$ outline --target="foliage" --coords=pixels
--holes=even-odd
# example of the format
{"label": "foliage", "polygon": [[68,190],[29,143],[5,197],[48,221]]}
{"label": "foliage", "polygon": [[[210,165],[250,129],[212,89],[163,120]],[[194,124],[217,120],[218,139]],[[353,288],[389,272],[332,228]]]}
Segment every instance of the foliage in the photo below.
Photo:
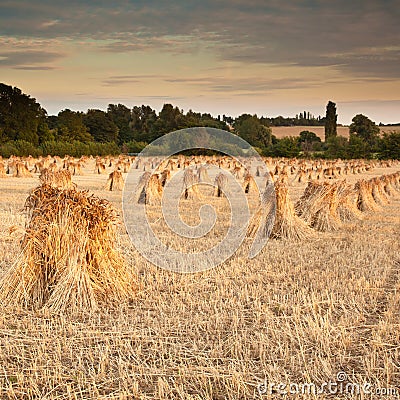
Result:
{"label": "foliage", "polygon": [[10,141],[0,145],[0,155],[4,157],[8,158],[13,155],[18,156],[27,156],[31,155],[33,157],[38,157],[42,155],[42,151],[40,147],[36,147],[31,143],[24,140],[18,140],[14,141]]}
{"label": "foliage", "polygon": [[97,143],[95,142],[85,143],[77,141],[68,142],[58,141],[48,141],[44,142],[38,146],[35,146],[29,142],[21,140],[9,141],[1,145],[0,146],[0,155],[7,158],[13,155],[18,156],[25,157],[30,155],[34,157],[38,157],[42,155],[58,155],[62,157],[66,155],[77,157],[84,155],[98,155],[102,156],[109,155],[115,155],[120,154],[121,150],[115,143]]}
{"label": "foliage", "polygon": [[393,131],[384,134],[381,140],[380,145],[380,157],[386,159],[395,159],[400,160],[400,131]]}
{"label": "foliage", "polygon": [[321,139],[313,132],[306,130],[299,133],[299,143],[302,150],[303,151],[307,154],[312,151],[319,150],[321,149]]}
{"label": "foliage", "polygon": [[284,137],[277,142],[273,149],[273,154],[274,156],[285,157],[295,157],[299,156],[300,151],[299,142],[299,137]]}
{"label": "foliage", "polygon": [[347,149],[347,157],[350,158],[370,158],[370,153],[368,143],[366,143],[363,139],[352,133],[351,132]]}
{"label": "foliage", "polygon": [[118,138],[118,128],[107,113],[103,111],[95,109],[89,109],[83,117],[83,121],[86,127],[95,141],[104,143],[107,142],[117,142]]}
{"label": "foliage", "polygon": [[309,112],[303,111],[305,112],[301,112],[294,117],[285,117],[281,116],[273,117],[260,117],[260,120],[263,125],[270,126],[323,126],[326,118],[321,118],[321,116],[316,117]]}
{"label": "foliage", "polygon": [[362,114],[358,114],[352,119],[352,123],[350,126],[350,133],[355,133],[356,136],[362,139],[370,145],[371,147],[376,145],[379,137],[380,130],[378,126],[366,116]]}
{"label": "foliage", "polygon": [[337,158],[347,158],[348,139],[342,136],[332,136],[330,137],[329,137],[326,143],[327,149],[326,147],[325,157],[334,159]]}
{"label": "foliage", "polygon": [[118,137],[119,144],[124,143],[131,142],[134,138],[134,131],[131,123],[132,121],[132,117],[131,110],[123,104],[114,105],[116,104],[109,104],[107,110],[107,114],[110,119],[115,125],[118,129],[119,134]]}
{"label": "foliage", "polygon": [[20,89],[0,83],[0,144],[12,140],[23,140],[31,143],[36,146],[39,142],[39,135],[38,128],[40,124],[43,131],[46,121],[46,112],[35,99],[23,93]]}
{"label": "foliage", "polygon": [[[121,152],[138,153],[149,143],[167,133],[181,129],[201,126],[227,130],[231,130],[266,156],[279,156],[292,157],[303,156],[331,158],[369,158],[377,156],[383,158],[399,158],[399,132],[393,132],[379,137],[379,127],[367,117],[361,114],[356,115],[351,122],[349,140],[337,136],[337,116],[335,103],[329,101],[326,108],[326,117],[315,117],[307,111],[301,112],[293,118],[287,118],[280,116],[272,118],[248,114],[243,114],[235,118],[226,115],[215,117],[208,113],[200,113],[190,110],[185,114],[180,108],[166,103],[158,113],[148,105],[135,106],[131,109],[122,104],[109,104],[106,112],[101,110],[90,109],[85,113],[67,109],[60,111],[57,116],[49,116],[36,100],[25,94],[18,88],[0,84],[0,153],[7,158],[12,154],[21,156],[56,155],[62,156],[68,154],[72,156],[117,154]],[[278,139],[272,134],[270,126],[305,125],[322,125],[325,124],[325,143],[312,131],[302,131],[298,137],[289,137]],[[204,139],[199,135],[197,139],[199,149],[203,147]],[[154,150],[155,154],[160,151],[167,151],[166,146]],[[180,139],[181,143],[188,140],[184,135]],[[239,149],[238,154],[245,153],[245,149]],[[236,149],[228,148],[229,152],[235,153]]]}
{"label": "foliage", "polygon": [[336,104],[331,101],[329,101],[326,108],[325,129],[325,142],[327,142],[330,137],[338,136],[337,135],[337,119],[336,108]]}
{"label": "foliage", "polygon": [[237,134],[253,146],[264,148],[269,148],[272,144],[272,129],[262,124],[256,115],[243,114],[235,120],[234,127]]}
{"label": "foliage", "polygon": [[123,144],[123,146],[125,149],[126,150],[122,152],[131,153],[140,153],[147,145],[147,143],[145,142],[137,142],[133,140],[133,141],[128,142]]}
{"label": "foliage", "polygon": [[89,133],[87,128],[83,122],[83,112],[76,112],[66,109],[59,113],[55,125],[57,128],[57,139],[63,141],[74,141],[74,140],[86,143],[93,141],[93,137]]}

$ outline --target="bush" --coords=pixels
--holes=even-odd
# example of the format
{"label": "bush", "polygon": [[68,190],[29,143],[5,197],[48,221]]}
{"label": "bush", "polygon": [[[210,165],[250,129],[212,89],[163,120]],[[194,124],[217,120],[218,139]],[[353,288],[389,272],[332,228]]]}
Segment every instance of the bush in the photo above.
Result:
{"label": "bush", "polygon": [[290,158],[294,157],[298,157],[300,152],[299,139],[299,137],[285,137],[283,138],[278,140],[277,142],[273,147],[273,155],[275,156],[282,157],[286,157]]}
{"label": "bush", "polygon": [[58,155],[61,157],[68,155],[75,157],[80,157],[84,155],[102,156],[111,155],[116,155],[120,154],[120,148],[114,143],[96,143],[98,142],[83,143],[78,141],[68,142],[59,142],[52,141],[48,142],[44,142],[41,146],[44,155]]}
{"label": "bush", "polygon": [[125,144],[122,146],[126,146],[127,152],[130,153],[140,153],[147,145],[147,143],[145,142],[129,141],[131,142],[123,143]]}
{"label": "bush", "polygon": [[6,142],[0,146],[0,155],[3,157],[8,158],[13,155],[16,155],[18,151],[14,143],[15,142]]}
{"label": "bush", "polygon": [[42,155],[42,151],[39,147],[35,147],[32,143],[22,140],[18,140],[14,141],[10,141],[0,146],[0,152],[1,156],[7,158],[13,155],[21,157],[26,157],[30,155],[33,157],[38,157]]}
{"label": "bush", "polygon": [[400,131],[392,131],[392,132],[384,134],[381,140],[380,147],[381,147],[379,157],[385,159],[395,159],[400,160]]}

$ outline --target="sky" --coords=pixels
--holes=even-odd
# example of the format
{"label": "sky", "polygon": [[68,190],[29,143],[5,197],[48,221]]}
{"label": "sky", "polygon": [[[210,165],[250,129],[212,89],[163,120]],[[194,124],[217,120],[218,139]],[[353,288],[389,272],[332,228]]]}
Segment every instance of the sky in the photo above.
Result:
{"label": "sky", "polygon": [[292,116],[304,111],[323,116],[329,99],[337,104],[338,123],[349,124],[356,114],[362,113],[378,123],[400,123],[400,8],[397,0],[285,0],[179,0],[56,1],[44,0],[26,1],[0,0],[0,82],[15,86],[36,99],[51,116],[66,108],[85,111],[90,108],[106,109],[109,103],[132,106],[146,104],[159,111],[164,103],[171,103],[182,109],[235,116],[246,113],[268,116]]}

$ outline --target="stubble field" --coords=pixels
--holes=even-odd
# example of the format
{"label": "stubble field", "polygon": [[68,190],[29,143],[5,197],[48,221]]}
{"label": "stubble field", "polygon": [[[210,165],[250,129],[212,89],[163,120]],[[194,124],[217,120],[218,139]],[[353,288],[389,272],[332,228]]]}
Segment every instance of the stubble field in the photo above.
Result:
{"label": "stubble field", "polygon": [[[400,244],[400,192],[396,192],[379,211],[364,213],[363,220],[347,224],[332,232],[318,232],[314,238],[302,242],[271,238],[256,259],[246,257],[251,242],[248,238],[230,259],[214,269],[194,274],[180,274],[158,268],[144,259],[133,246],[121,222],[118,232],[119,248],[140,281],[140,288],[130,302],[111,308],[105,306],[95,313],[53,314],[43,310],[33,311],[7,304],[0,305],[0,399],[197,399],[338,398],[397,398],[400,393]],[[38,173],[31,178],[0,177],[0,273],[4,274],[18,258],[26,217],[22,209],[29,192],[39,184]],[[340,383],[339,372],[347,374],[343,383],[370,384],[370,393],[323,393],[318,395],[280,394],[277,385],[285,383],[287,391],[308,383],[320,388],[330,381]],[[122,214],[121,192],[111,192],[104,189],[108,174],[94,174],[94,160],[89,160],[83,170],[83,175],[71,177],[78,187],[110,200]],[[345,176],[348,182],[393,173],[400,169],[398,165],[378,166],[362,174]],[[308,183],[293,182],[294,175],[289,175],[289,193],[293,201],[299,198]],[[190,200],[182,200],[190,223],[197,222]],[[226,199],[217,199],[206,193],[210,202],[224,214]],[[179,247],[183,244],[164,233],[164,239]],[[218,238],[210,235],[210,243]],[[162,235],[164,226],[158,225]],[[391,394],[380,395],[385,390]]]}
{"label": "stubble field", "polygon": [[[291,126],[287,127],[283,126],[281,127],[272,127],[272,134],[276,136],[279,139],[289,136],[297,136],[303,131],[307,130],[313,132],[320,138],[323,140],[325,139],[325,135],[324,126]],[[347,138],[349,137],[349,126],[337,126],[337,132],[339,136],[343,136]],[[381,133],[396,131],[400,131],[400,126],[386,126],[380,127]]]}

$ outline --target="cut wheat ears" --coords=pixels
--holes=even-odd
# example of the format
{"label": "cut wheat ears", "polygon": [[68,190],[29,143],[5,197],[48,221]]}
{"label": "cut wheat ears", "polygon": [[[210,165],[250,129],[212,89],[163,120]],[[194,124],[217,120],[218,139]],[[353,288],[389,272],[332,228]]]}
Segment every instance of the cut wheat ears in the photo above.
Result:
{"label": "cut wheat ears", "polygon": [[122,191],[124,187],[124,181],[123,176],[121,171],[117,170],[115,170],[109,174],[109,176],[105,186],[105,189],[111,191]]}
{"label": "cut wheat ears", "polygon": [[249,230],[249,234],[253,235],[259,228],[262,235],[277,239],[298,240],[303,240],[312,237],[314,232],[303,220],[296,215],[294,206],[290,198],[288,191],[287,184],[279,179],[274,188],[272,180],[269,180],[262,198],[261,204],[252,219]]}
{"label": "cut wheat ears", "polygon": [[40,174],[39,178],[42,184],[44,184],[60,189],[70,189],[74,187],[72,180],[71,172],[65,169],[63,170],[53,172],[50,168],[44,168]]}
{"label": "cut wheat ears", "polygon": [[30,218],[22,244],[22,250],[16,262],[0,280],[0,302],[36,309],[45,308],[55,313],[84,310],[89,311],[97,310],[100,305],[112,305],[128,301],[138,288],[135,277],[116,247],[116,229],[118,222],[118,216],[109,202],[84,192],[73,189],[63,190],[44,184],[34,190],[27,199],[25,205]]}

